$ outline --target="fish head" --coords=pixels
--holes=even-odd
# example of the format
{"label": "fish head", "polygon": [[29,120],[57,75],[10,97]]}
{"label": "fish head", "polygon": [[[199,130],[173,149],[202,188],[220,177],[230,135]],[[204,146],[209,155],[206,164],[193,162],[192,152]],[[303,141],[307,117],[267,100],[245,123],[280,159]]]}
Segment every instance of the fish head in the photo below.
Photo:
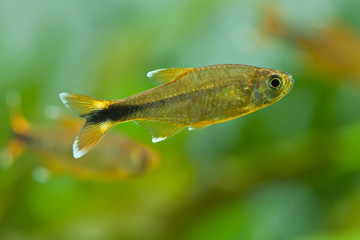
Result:
{"label": "fish head", "polygon": [[260,69],[257,73],[257,77],[253,78],[254,79],[253,86],[254,86],[252,100],[255,105],[259,106],[269,105],[276,102],[284,96],[290,91],[293,86],[294,82],[292,75],[278,70],[268,69]]}

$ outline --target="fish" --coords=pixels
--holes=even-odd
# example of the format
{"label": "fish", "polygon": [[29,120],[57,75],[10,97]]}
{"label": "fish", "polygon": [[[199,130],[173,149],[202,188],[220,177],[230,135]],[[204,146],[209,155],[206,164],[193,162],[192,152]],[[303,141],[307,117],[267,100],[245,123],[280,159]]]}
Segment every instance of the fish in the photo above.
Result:
{"label": "fish", "polygon": [[10,168],[16,160],[23,154],[29,154],[36,157],[39,161],[39,166],[46,169],[52,175],[68,175],[74,178],[86,181],[117,181],[142,176],[156,169],[159,163],[159,154],[151,147],[118,133],[109,134],[102,144],[95,149],[92,153],[76,161],[73,158],[72,150],[68,144],[77,133],[82,124],[81,119],[75,119],[63,114],[55,114],[51,116],[50,126],[38,126],[29,123],[23,115],[18,103],[16,106],[8,106],[9,108],[12,137],[3,152],[2,160],[0,157],[0,166]]}
{"label": "fish", "polygon": [[292,75],[278,70],[239,64],[221,64],[202,67],[190,68],[176,68],[160,69],[149,72],[147,76],[153,83],[160,86],[152,88],[126,98],[117,100],[101,100],[78,94],[63,92],[59,94],[61,101],[73,112],[86,120],[73,144],[73,158],[79,158],[88,152],[116,125],[123,122],[132,121],[149,130],[152,136],[152,142],[158,142],[166,139],[176,134],[186,127],[190,130],[195,130],[243,116],[272,104],[280,99],[289,92],[294,83]]}
{"label": "fish", "polygon": [[[35,134],[30,135],[32,144],[31,149],[33,149],[43,162],[45,167],[53,174],[68,175],[84,181],[118,181],[142,176],[153,171],[159,165],[159,157],[156,151],[150,147],[138,142],[118,133],[114,134],[109,134],[104,140],[101,145],[94,149],[92,153],[74,161],[71,149],[67,143],[68,143],[77,131],[73,129],[59,129],[55,131],[40,131]],[[79,125],[78,120],[73,123]]]}

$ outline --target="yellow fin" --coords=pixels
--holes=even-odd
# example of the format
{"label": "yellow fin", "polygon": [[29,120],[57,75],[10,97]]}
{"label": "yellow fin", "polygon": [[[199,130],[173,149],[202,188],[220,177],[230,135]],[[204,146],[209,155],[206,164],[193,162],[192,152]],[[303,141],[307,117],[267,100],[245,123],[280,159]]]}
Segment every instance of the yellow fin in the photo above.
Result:
{"label": "yellow fin", "polygon": [[207,127],[211,125],[210,123],[209,125],[199,126],[189,126],[188,129],[190,131],[199,130]]}
{"label": "yellow fin", "polygon": [[114,125],[114,123],[110,121],[104,121],[106,122],[92,123],[86,122],[80,131],[74,142],[73,147],[73,154],[74,158],[79,158],[85,154],[93,148],[111,129]]}
{"label": "yellow fin", "polygon": [[30,134],[30,126],[29,122],[25,118],[21,110],[21,97],[20,93],[16,90],[11,90],[6,93],[5,98],[9,114],[11,127],[12,127],[12,135],[13,137],[5,148],[2,153],[2,157],[4,157],[4,167],[11,167],[11,166],[17,158],[17,157],[23,153],[30,142],[32,140]]}
{"label": "yellow fin", "polygon": [[152,83],[159,85],[161,85],[171,81],[175,79],[181,75],[193,69],[194,68],[170,68],[166,69],[160,69],[152,71],[147,73],[147,77],[151,80]]}
{"label": "yellow fin", "polygon": [[95,110],[98,110],[106,108],[109,104],[110,101],[102,100],[95,99],[84,95],[67,93],[60,93],[59,95],[63,103],[72,111],[82,117],[83,117],[88,114]]}
{"label": "yellow fin", "polygon": [[106,111],[104,111],[113,101],[99,100],[79,94],[61,93],[59,96],[64,104],[71,110],[78,115],[86,120],[86,121],[75,140],[73,146],[73,154],[75,158],[79,158],[85,154],[93,148],[109,131],[117,122],[110,121],[105,115],[105,117],[101,114],[106,114]]}
{"label": "yellow fin", "polygon": [[166,122],[149,121],[145,120],[138,120],[134,122],[136,123],[150,131],[152,135],[152,142],[158,142],[166,139],[174,135],[180,131],[185,127],[183,126],[176,125]]}

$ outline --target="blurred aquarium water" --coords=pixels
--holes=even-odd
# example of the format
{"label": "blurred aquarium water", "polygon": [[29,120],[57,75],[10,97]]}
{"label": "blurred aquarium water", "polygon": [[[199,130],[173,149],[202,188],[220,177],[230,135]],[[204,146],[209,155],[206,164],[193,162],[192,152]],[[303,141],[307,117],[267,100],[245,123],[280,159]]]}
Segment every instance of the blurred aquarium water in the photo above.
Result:
{"label": "blurred aquarium water", "polygon": [[[154,1],[122,0],[88,1],[0,0],[0,122],[0,240],[45,239],[127,239],[132,240],[165,239],[332,240],[354,240],[360,238],[360,0],[311,0],[297,1],[275,0],[212,0]],[[155,86],[146,78],[146,73],[155,69],[173,67],[196,67],[222,63],[237,63],[277,69],[291,73],[295,80],[295,85],[288,95],[275,104],[246,116],[197,131],[184,131],[168,140],[153,145],[149,132],[131,123],[119,124],[86,158],[74,160],[71,156],[71,148],[79,127],[76,116],[68,114],[59,97],[59,92],[81,93],[101,99],[120,99]]]}

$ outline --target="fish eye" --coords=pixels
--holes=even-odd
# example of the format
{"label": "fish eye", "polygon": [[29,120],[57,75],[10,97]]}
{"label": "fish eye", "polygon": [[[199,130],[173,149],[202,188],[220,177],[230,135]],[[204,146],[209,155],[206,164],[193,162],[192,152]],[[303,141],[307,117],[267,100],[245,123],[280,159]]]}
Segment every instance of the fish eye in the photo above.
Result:
{"label": "fish eye", "polygon": [[272,75],[268,78],[267,83],[268,87],[271,89],[275,90],[279,89],[282,85],[282,78],[278,75]]}

